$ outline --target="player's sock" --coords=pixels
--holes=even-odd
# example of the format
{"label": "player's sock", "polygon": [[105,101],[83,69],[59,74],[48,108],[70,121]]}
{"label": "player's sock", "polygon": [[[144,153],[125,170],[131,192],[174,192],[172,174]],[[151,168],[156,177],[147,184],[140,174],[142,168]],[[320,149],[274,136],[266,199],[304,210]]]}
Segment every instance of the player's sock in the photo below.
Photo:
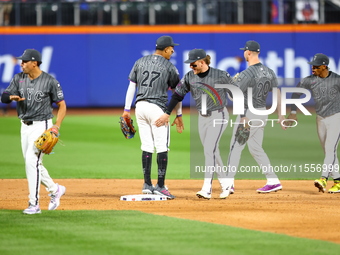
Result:
{"label": "player's sock", "polygon": [[164,185],[166,172],[168,160],[168,152],[162,152],[157,154],[158,172],[158,185],[159,187],[163,187]]}
{"label": "player's sock", "polygon": [[152,157],[152,153],[147,152],[143,151],[142,154],[142,163],[144,178],[144,182],[149,185],[152,185],[151,178],[151,173]]}

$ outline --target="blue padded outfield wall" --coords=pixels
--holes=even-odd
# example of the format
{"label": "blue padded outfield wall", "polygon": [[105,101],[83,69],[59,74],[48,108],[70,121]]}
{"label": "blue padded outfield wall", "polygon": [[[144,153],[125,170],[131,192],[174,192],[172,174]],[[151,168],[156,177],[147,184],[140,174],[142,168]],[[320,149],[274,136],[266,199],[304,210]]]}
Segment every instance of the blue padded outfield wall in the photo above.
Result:
{"label": "blue padded outfield wall", "polygon": [[[243,52],[239,48],[244,46],[246,40],[257,40],[261,45],[261,52],[260,56],[263,63],[273,69],[280,78],[286,78],[281,81],[282,86],[295,86],[297,80],[292,79],[308,76],[311,72],[310,65],[307,64],[315,53],[322,52],[330,57],[330,69],[340,74],[340,35],[338,31],[320,32],[245,32],[235,33],[221,32],[199,33],[195,32],[187,33],[161,33],[81,33],[77,34],[61,33],[55,34],[51,33],[43,34],[22,34],[0,33],[0,75],[1,87],[7,87],[13,75],[13,65],[10,55],[20,56],[26,48],[34,48],[42,52],[43,58],[42,69],[56,77],[64,89],[66,101],[69,107],[123,107],[128,83],[128,75],[135,61],[144,55],[153,53],[155,48],[155,42],[158,37],[164,35],[171,35],[179,46],[175,47],[175,53],[171,60],[177,67],[181,77],[189,70],[188,65],[182,62],[186,60],[188,51],[194,48],[203,48],[213,57],[211,66],[226,70],[232,75],[236,73],[240,64],[236,61],[235,56],[243,56]],[[189,94],[184,101],[185,105],[189,105]]]}

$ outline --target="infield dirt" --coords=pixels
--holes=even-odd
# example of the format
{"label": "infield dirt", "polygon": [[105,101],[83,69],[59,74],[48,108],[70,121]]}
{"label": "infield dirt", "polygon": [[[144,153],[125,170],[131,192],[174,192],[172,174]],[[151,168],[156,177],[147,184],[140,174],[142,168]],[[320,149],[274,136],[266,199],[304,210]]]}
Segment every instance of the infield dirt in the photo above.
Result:
{"label": "infield dirt", "polygon": [[[196,192],[200,190],[203,180],[167,180],[167,186],[176,199],[165,201],[149,201],[129,202],[120,200],[121,196],[126,195],[141,194],[143,180],[111,179],[59,179],[54,181],[67,187],[66,195],[62,197],[60,206],[57,210],[136,210],[148,213],[221,224],[255,230],[265,231],[299,237],[323,240],[340,243],[340,233],[337,226],[340,221],[339,206],[340,194],[319,193],[311,181],[300,180],[296,181],[282,181],[283,191],[266,194],[257,194],[255,190],[265,184],[265,180],[235,180],[235,193],[224,200],[219,199],[220,188],[218,182],[214,181],[212,199],[208,200],[200,199],[195,196]],[[27,205],[28,188],[26,179],[0,179],[1,190],[0,195],[0,209],[23,210]],[[47,210],[49,199],[43,185],[40,192],[41,196],[41,210]],[[327,188],[332,186],[330,181]]]}
{"label": "infield dirt", "polygon": [[[215,223],[255,230],[286,234],[291,236],[322,240],[340,243],[340,233],[337,226],[340,221],[339,205],[340,199],[340,193],[335,194],[319,193],[313,184],[313,180],[282,180],[283,190],[267,194],[258,194],[255,190],[265,185],[265,180],[235,180],[236,193],[223,200],[219,199],[220,188],[218,182],[214,181],[212,199],[208,200],[200,199],[195,196],[196,192],[200,190],[203,180],[167,180],[167,186],[176,199],[167,201],[153,201],[133,202],[121,201],[120,197],[124,195],[140,194],[143,182],[142,180],[113,179],[55,179],[55,181],[67,187],[66,195],[62,197],[61,204],[58,210],[136,210],[154,214]],[[0,209],[22,210],[27,207],[28,188],[26,179],[0,179]],[[72,109],[68,109],[68,114],[88,115],[93,114],[103,114],[108,115],[121,113],[122,109],[103,108],[95,109]],[[41,198],[41,210],[47,210],[49,199],[43,185],[40,192]],[[15,110],[10,110],[9,116],[16,115]],[[333,181],[329,181],[327,189],[331,187]],[[189,112],[188,108],[182,110]]]}

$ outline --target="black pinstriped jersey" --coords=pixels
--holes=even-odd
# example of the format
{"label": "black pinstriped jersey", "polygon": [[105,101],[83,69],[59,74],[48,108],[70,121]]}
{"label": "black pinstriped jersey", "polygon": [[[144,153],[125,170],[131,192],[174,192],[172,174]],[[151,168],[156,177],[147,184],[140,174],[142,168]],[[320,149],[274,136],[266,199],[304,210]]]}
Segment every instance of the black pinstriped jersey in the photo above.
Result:
{"label": "black pinstriped jersey", "polygon": [[[334,114],[340,112],[340,75],[330,71],[327,77],[323,78],[313,75],[308,76],[301,80],[297,86],[298,87],[307,89],[311,91],[315,104],[316,113],[322,117],[326,117]],[[302,95],[301,93],[297,93],[295,94]]]}
{"label": "black pinstriped jersey", "polygon": [[220,109],[227,105],[227,94],[229,90],[222,88],[215,88],[215,84],[228,84],[235,85],[231,77],[228,72],[224,71],[214,68],[210,67],[207,75],[202,78],[198,75],[194,74],[194,72],[190,71],[185,75],[176,88],[175,93],[183,97],[190,91],[194,100],[195,100],[197,110],[201,111],[202,106],[202,102],[201,102],[203,94],[207,95],[207,104],[206,108],[208,112]]}
{"label": "black pinstriped jersey", "polygon": [[64,97],[62,89],[58,81],[52,76],[44,72],[42,72],[40,76],[33,80],[29,79],[28,74],[20,73],[15,75],[10,83],[10,85],[5,89],[4,93],[8,93],[11,95],[17,95],[26,100],[17,102],[17,107],[18,117],[23,120],[32,121],[41,121],[53,118],[52,110],[53,112],[52,103],[57,102],[63,101]]}
{"label": "black pinstriped jersey", "polygon": [[247,101],[248,93],[248,88],[251,87],[252,89],[252,102],[254,108],[261,108],[266,107],[266,101],[268,94],[273,88],[278,86],[278,82],[277,77],[272,69],[265,66],[261,63],[257,63],[257,64],[249,66],[248,68],[240,73],[236,81],[236,83],[240,88],[243,92],[245,96],[245,104],[248,105]]}
{"label": "black pinstriped jersey", "polygon": [[168,88],[175,88],[179,81],[179,73],[176,67],[168,60],[162,56],[158,55],[149,55],[141,58],[136,61],[129,75],[129,80],[137,84],[136,102],[143,100],[153,103],[165,110],[166,106],[168,102]]}

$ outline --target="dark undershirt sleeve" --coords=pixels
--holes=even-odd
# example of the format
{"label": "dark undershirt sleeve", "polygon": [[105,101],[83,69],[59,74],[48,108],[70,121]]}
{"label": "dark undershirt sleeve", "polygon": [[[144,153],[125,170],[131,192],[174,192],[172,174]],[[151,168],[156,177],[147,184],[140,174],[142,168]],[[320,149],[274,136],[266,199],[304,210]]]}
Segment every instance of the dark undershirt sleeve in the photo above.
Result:
{"label": "dark undershirt sleeve", "polygon": [[[291,97],[293,99],[299,99],[302,94],[300,93],[293,93]],[[297,110],[297,106],[295,104],[291,104],[291,111],[296,111]]]}
{"label": "dark undershirt sleeve", "polygon": [[7,104],[12,102],[12,100],[10,100],[10,94],[9,94],[5,92],[3,94],[2,92],[1,101],[2,103],[6,103]]}
{"label": "dark undershirt sleeve", "polygon": [[170,115],[172,111],[176,106],[176,105],[184,99],[185,98],[176,93],[175,92],[172,96],[168,106],[165,112],[166,114]]}

